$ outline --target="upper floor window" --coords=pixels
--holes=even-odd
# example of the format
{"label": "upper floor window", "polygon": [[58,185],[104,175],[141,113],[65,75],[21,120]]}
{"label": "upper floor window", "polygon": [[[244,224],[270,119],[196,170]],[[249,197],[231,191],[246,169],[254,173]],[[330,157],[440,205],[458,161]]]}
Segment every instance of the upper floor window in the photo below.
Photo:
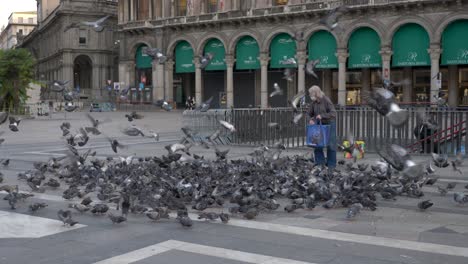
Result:
{"label": "upper floor window", "polygon": [[150,8],[149,1],[151,0],[137,0],[137,8],[136,6],[137,14],[137,20],[145,20],[149,18],[149,14]]}
{"label": "upper floor window", "polygon": [[23,35],[23,29],[19,29],[18,33],[19,35]]}
{"label": "upper floor window", "polygon": [[175,16],[186,16],[187,8],[187,0],[175,0]]}
{"label": "upper floor window", "polygon": [[23,23],[23,17],[18,17],[18,23]]}
{"label": "upper floor window", "polygon": [[87,34],[86,30],[82,30],[81,28],[79,38],[79,44],[83,44],[82,45],[86,44]]}
{"label": "upper floor window", "polygon": [[30,24],[34,24],[34,18],[28,18],[28,23]]}

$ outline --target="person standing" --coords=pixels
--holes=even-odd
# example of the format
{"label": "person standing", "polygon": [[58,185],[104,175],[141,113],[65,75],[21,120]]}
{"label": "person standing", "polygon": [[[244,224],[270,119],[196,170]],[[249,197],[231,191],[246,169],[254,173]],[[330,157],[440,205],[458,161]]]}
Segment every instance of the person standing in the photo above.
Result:
{"label": "person standing", "polygon": [[337,146],[336,139],[336,110],[333,104],[329,98],[323,93],[319,86],[313,85],[309,90],[309,94],[311,101],[308,113],[310,119],[308,124],[312,125],[317,124],[330,125],[330,131],[328,146],[326,147],[327,151],[327,156],[325,161],[324,150],[323,148],[314,148],[315,163],[318,165],[325,165],[325,163],[330,171],[334,170],[336,166],[336,150]]}

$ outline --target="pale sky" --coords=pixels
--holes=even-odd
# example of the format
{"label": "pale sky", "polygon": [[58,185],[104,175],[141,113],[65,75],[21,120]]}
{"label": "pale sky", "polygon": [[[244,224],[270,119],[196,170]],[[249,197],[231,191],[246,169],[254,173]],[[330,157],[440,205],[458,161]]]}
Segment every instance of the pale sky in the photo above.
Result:
{"label": "pale sky", "polygon": [[0,28],[1,30],[2,26],[6,26],[8,22],[8,18],[12,12],[21,11],[36,11],[37,9],[37,4],[36,0],[0,0]]}

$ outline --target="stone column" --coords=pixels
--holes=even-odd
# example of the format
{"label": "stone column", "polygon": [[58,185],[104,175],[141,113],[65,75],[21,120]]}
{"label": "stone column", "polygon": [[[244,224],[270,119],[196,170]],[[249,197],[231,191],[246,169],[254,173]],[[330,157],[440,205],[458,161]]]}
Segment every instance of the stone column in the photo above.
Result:
{"label": "stone column", "polygon": [[227,68],[227,83],[226,87],[227,105],[226,104],[227,109],[229,109],[234,106],[233,84],[233,67],[235,60],[233,55],[227,54],[225,56],[225,61]]}
{"label": "stone column", "polygon": [[62,59],[63,67],[62,71],[62,75],[60,76],[61,80],[65,80],[63,81],[69,80],[72,85],[74,83],[73,68],[74,65],[73,64],[72,55],[69,53],[63,53]]}
{"label": "stone column", "polygon": [[457,65],[449,65],[448,68],[448,77],[442,76],[444,78],[448,78],[448,103],[450,107],[457,107],[461,102],[462,101],[458,99],[463,97],[463,95],[459,90],[459,71]]}
{"label": "stone column", "polygon": [[391,58],[393,53],[390,47],[385,47],[379,52],[382,57],[382,77],[381,75],[382,81],[387,78],[387,80],[391,79],[390,74],[391,76],[391,67],[390,62],[391,64]]}
{"label": "stone column", "polygon": [[346,106],[346,65],[347,59],[349,55],[346,50],[347,49],[339,49],[336,54],[338,58],[339,65],[338,78],[338,104],[342,106]]}
{"label": "stone column", "polygon": [[[322,89],[327,96],[332,100],[333,100],[332,91],[332,86],[333,82],[332,77],[332,70],[328,69],[323,69],[323,85]],[[334,103],[336,103],[335,101]]]}
{"label": "stone column", "polygon": [[439,90],[438,84],[437,82],[437,78],[433,78],[439,73],[439,69],[440,55],[442,51],[439,44],[431,44],[430,48],[428,50],[429,53],[431,58],[431,81],[430,98],[430,102],[432,103],[436,103],[437,98]]}
{"label": "stone column", "polygon": [[413,84],[412,86],[413,80],[413,69],[410,67],[404,67],[403,70],[403,80],[410,80],[412,81],[408,83],[403,85],[403,97],[402,102],[407,103],[411,102],[413,101],[412,97],[413,89]]}
{"label": "stone column", "polygon": [[159,62],[153,62],[152,65],[152,76],[153,92],[152,90],[153,97],[153,101],[155,102],[159,100],[164,99],[164,67],[163,65],[158,63]]}
{"label": "stone column", "polygon": [[174,101],[173,82],[173,70],[174,62],[172,59],[168,59],[165,63],[165,88],[166,100],[173,101]]}
{"label": "stone column", "polygon": [[202,103],[203,98],[201,97],[203,96],[202,89],[202,72],[201,65],[199,61],[199,57],[195,57],[194,59],[195,69],[195,101],[197,105],[201,105]]}
{"label": "stone column", "polygon": [[297,51],[296,58],[297,56],[298,70],[297,68],[298,75],[297,73],[298,79],[298,93],[302,91],[305,91],[305,71],[304,69],[307,58],[307,55],[305,51],[303,50],[301,51]]}
{"label": "stone column", "polygon": [[268,106],[268,64],[270,59],[268,55],[268,53],[261,53],[260,57],[261,71],[261,87],[260,91],[261,95],[261,107],[263,108],[267,108]]}

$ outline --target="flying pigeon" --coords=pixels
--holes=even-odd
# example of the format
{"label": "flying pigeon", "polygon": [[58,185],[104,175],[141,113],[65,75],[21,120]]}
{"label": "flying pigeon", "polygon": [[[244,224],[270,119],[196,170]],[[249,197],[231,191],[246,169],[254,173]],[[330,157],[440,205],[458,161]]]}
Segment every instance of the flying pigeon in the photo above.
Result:
{"label": "flying pigeon", "polygon": [[162,53],[161,49],[157,48],[142,47],[142,53],[147,55],[151,57],[152,59],[156,61],[160,64],[163,64],[167,59],[167,57]]}
{"label": "flying pigeon", "polygon": [[73,23],[68,26],[64,29],[64,33],[65,32],[72,28],[78,27],[80,24],[83,25],[90,27],[95,31],[98,32],[102,32],[105,26],[104,23],[110,16],[111,15],[106,15],[108,16],[103,17],[96,21],[90,21],[92,22],[85,21],[78,23]]}
{"label": "flying pigeon", "polygon": [[446,154],[442,154],[432,153],[432,158],[434,162],[434,165],[440,168],[444,168],[449,166],[448,158]]}
{"label": "flying pigeon", "polygon": [[301,91],[293,97],[291,101],[291,105],[294,111],[294,113],[297,113],[298,111],[297,107],[302,99],[305,95],[305,92],[303,91]]}
{"label": "flying pigeon", "polygon": [[51,84],[50,89],[55,92],[62,92],[66,89],[66,85],[70,82],[69,80],[65,81],[55,80],[50,83]]}
{"label": "flying pigeon", "polygon": [[347,11],[348,11],[348,7],[346,5],[342,5],[340,6],[335,8],[331,10],[330,11],[326,16],[321,19],[320,19],[319,23],[325,25],[328,29],[332,31],[338,27],[340,17]]}
{"label": "flying pigeon", "polygon": [[366,100],[369,106],[373,108],[380,114],[386,117],[389,121],[394,127],[400,127],[404,125],[407,121],[409,117],[408,111],[400,108],[395,102],[394,94],[390,91],[386,89],[382,88],[378,88],[368,94],[363,94],[363,96]]}
{"label": "flying pigeon", "polygon": [[314,70],[315,70],[316,65],[320,63],[320,60],[318,59],[316,60],[310,60],[306,63],[305,70],[306,73],[313,76],[317,79],[318,79],[318,77],[315,72]]}
{"label": "flying pigeon", "polygon": [[66,103],[64,107],[65,111],[70,112],[72,112],[79,108],[78,105],[74,105],[70,103]]}
{"label": "flying pigeon", "polygon": [[294,113],[293,122],[296,126],[302,118],[303,117],[303,113],[296,113],[295,115]]}
{"label": "flying pigeon", "polygon": [[111,145],[112,151],[113,149],[114,153],[117,153],[118,152],[118,148],[120,148],[121,149],[126,147],[127,146],[123,145],[120,143],[115,139],[107,138]]}
{"label": "flying pigeon", "polygon": [[292,76],[293,77],[292,69],[290,68],[285,68],[284,72],[283,73],[284,77],[283,75],[283,79],[288,80],[286,81],[292,82],[293,80]]}
{"label": "flying pigeon", "polygon": [[235,132],[236,130],[234,126],[228,122],[223,120],[219,120],[219,122],[223,127],[227,129],[231,132]]}
{"label": "flying pigeon", "polygon": [[275,96],[278,95],[283,95],[283,92],[280,87],[277,83],[273,83],[275,84],[273,85],[274,91],[270,94],[270,98]]}
{"label": "flying pigeon", "polygon": [[21,120],[22,119],[17,119],[14,117],[10,116],[9,119],[9,129],[14,132],[18,132],[19,130],[18,131],[18,126]]}
{"label": "flying pigeon", "polygon": [[208,100],[204,102],[200,105],[195,108],[194,110],[197,111],[203,112],[207,112],[207,111],[210,107],[210,105],[213,99],[213,96],[211,96]]}
{"label": "flying pigeon", "polygon": [[142,119],[144,116],[140,114],[139,114],[135,111],[134,111],[129,114],[125,114],[125,117],[129,120],[127,121],[131,122],[135,119]]}
{"label": "flying pigeon", "polygon": [[214,57],[214,54],[209,52],[207,53],[203,56],[200,59],[200,65],[201,69],[202,69],[206,68]]}

